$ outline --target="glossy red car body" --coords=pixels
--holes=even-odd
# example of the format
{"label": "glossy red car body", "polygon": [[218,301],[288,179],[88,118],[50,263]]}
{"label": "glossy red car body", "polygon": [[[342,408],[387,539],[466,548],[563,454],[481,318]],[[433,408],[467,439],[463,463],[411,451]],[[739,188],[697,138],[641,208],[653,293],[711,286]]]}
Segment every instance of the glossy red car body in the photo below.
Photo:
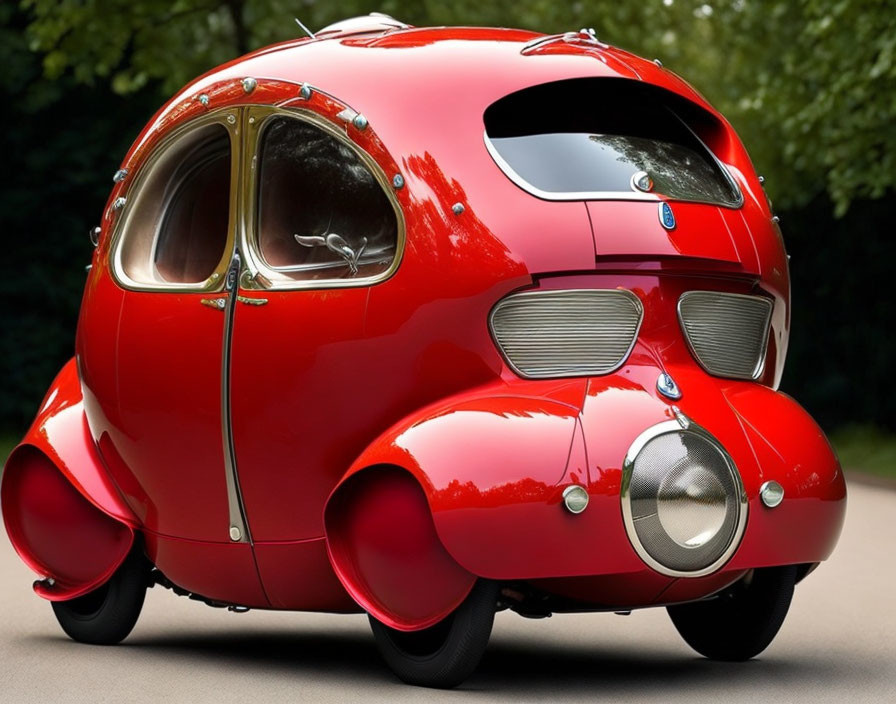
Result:
{"label": "glossy red car body", "polygon": [[[98,587],[117,569],[138,535],[151,562],[172,584],[215,603],[274,609],[369,612],[395,629],[419,630],[442,619],[463,601],[478,577],[529,585],[572,609],[615,610],[695,600],[716,592],[757,567],[798,564],[809,567],[829,557],[846,512],[844,478],[822,431],[795,402],[778,391],[789,335],[789,277],[781,236],[747,154],[728,123],[683,80],[653,63],[578,34],[533,46],[542,35],[523,31],[473,28],[410,29],[331,32],[258,51],[206,74],[180,92],[152,119],[122,162],[128,174],[111,192],[84,294],[75,357],[58,375],[29,433],[7,462],[1,495],[8,534],[21,557],[44,578],[35,588],[47,600],[67,600]],[[148,157],[171,133],[210,111],[269,105],[304,110],[333,125],[373,159],[387,178],[403,177],[395,191],[407,237],[394,274],[374,285],[269,290],[240,276],[238,296],[222,317],[213,302],[230,300],[223,282],[213,292],[146,291],[123,287],[112,272],[112,240],[121,202]],[[548,201],[534,197],[506,178],[483,145],[483,113],[500,98],[531,86],[579,77],[649,83],[697,106],[713,119],[701,137],[744,195],[740,208],[672,201],[677,224],[669,231],[656,218],[660,199]],[[742,479],[749,515],[740,545],[724,565],[707,576],[679,577],[660,574],[640,559],[626,532],[619,501],[626,453],[643,430],[682,414],[707,429],[732,456]],[[622,289],[635,293],[644,309],[635,345],[620,368],[601,376],[523,380],[507,364],[489,330],[489,314],[499,300],[518,290]],[[773,302],[764,372],[754,381],[711,376],[695,361],[676,318],[679,297],[690,289],[761,295]],[[578,516],[563,509],[562,493],[572,483],[586,488],[591,504]],[[227,462],[234,464],[244,523],[233,533],[233,502],[228,499]],[[780,483],[787,499],[774,510],[762,504],[759,489],[769,479]],[[683,393],[673,401],[656,390],[659,373],[670,373]],[[239,247],[247,200],[236,194],[234,239]],[[367,117],[364,130],[338,116],[347,106]]]}

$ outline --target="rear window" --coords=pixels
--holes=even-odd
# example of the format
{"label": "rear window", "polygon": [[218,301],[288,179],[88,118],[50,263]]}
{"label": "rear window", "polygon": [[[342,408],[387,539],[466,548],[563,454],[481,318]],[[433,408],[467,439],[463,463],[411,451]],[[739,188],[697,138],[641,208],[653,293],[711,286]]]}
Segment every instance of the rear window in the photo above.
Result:
{"label": "rear window", "polygon": [[555,200],[663,197],[735,207],[742,202],[740,193],[727,171],[697,135],[699,130],[714,129],[714,118],[700,108],[660,88],[622,79],[577,79],[535,86],[504,97],[485,112],[486,143],[492,156],[509,178],[535,196]]}

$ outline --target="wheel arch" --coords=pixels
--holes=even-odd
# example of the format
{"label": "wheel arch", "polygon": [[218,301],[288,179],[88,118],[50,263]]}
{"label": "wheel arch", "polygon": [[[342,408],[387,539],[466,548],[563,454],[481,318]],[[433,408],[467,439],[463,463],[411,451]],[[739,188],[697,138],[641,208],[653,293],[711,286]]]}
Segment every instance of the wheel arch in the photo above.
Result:
{"label": "wheel arch", "polygon": [[328,555],[335,572],[350,595],[377,620],[392,628],[408,631],[426,628],[444,619],[462,603],[474,586],[477,577],[458,564],[445,548],[437,533],[426,494],[417,476],[404,467],[389,463],[379,463],[357,469],[346,476],[329,498],[324,513]]}
{"label": "wheel arch", "polygon": [[[579,409],[532,392],[539,390],[526,382],[515,388],[485,388],[453,397],[416,412],[382,434],[358,458],[330,495],[323,514],[330,563],[345,588],[366,610],[394,629],[411,630],[426,628],[450,614],[467,596],[477,578],[500,579],[524,575],[532,567],[524,549],[507,549],[508,541],[516,546],[527,542],[519,527],[527,522],[531,531],[544,527],[541,513],[556,514],[576,432]],[[550,542],[556,537],[548,530],[540,539]],[[572,533],[575,526],[564,524],[561,529]]]}
{"label": "wheel arch", "polygon": [[75,598],[103,584],[125,559],[134,543],[138,522],[123,500],[106,472],[87,424],[75,361],[71,359],[54,381],[32,427],[6,461],[0,487],[0,500],[6,531],[14,548],[26,565],[46,579],[35,582],[34,588],[39,595],[53,601]]}

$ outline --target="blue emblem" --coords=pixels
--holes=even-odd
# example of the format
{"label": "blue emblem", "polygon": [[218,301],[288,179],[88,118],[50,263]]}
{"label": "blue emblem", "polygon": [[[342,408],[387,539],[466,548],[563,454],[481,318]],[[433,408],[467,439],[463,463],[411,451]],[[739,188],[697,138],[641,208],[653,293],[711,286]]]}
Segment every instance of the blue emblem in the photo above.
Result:
{"label": "blue emblem", "polygon": [[659,219],[663,227],[668,230],[671,230],[675,228],[676,224],[675,218],[671,207],[666,201],[659,204]]}

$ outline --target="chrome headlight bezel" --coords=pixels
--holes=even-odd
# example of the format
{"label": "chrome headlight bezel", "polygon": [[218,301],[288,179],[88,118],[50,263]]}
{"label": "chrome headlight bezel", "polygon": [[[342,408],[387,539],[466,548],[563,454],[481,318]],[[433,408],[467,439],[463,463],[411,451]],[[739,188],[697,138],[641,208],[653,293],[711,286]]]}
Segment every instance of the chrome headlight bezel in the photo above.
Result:
{"label": "chrome headlight bezel", "polygon": [[[679,420],[664,421],[648,428],[635,439],[625,456],[622,469],[622,482],[620,492],[620,500],[624,526],[631,545],[642,561],[655,571],[668,577],[701,577],[714,573],[727,563],[739,547],[745,531],[749,509],[748,498],[739,472],[731,456],[717,440],[708,431],[681,415]],[[730,541],[721,554],[708,565],[694,570],[683,570],[671,568],[650,554],[640,540],[635,524],[632,507],[631,484],[636,460],[648,443],[662,435],[673,434],[691,433],[708,443],[718,452],[726,464],[735,488],[733,499],[736,505],[737,515]]]}

